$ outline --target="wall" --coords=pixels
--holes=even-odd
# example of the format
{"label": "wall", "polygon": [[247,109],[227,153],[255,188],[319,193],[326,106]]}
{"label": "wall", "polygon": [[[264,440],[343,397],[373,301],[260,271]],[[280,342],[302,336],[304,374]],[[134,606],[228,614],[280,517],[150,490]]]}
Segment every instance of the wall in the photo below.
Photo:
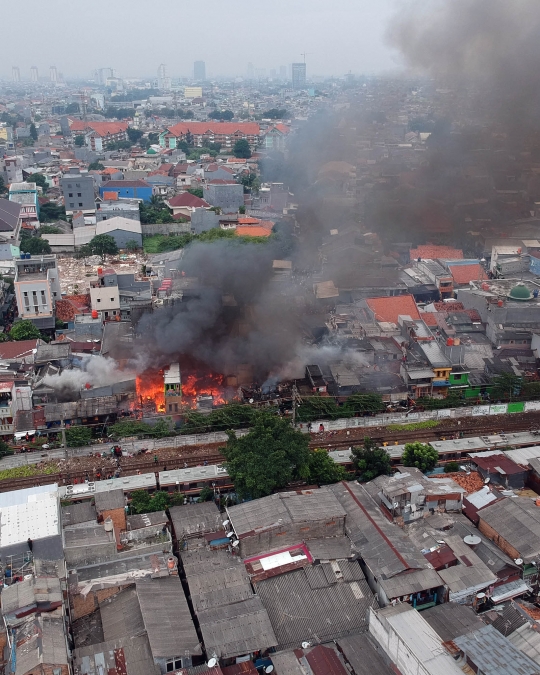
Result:
{"label": "wall", "polygon": [[482,518],[482,514],[480,511],[479,515],[478,530],[496,544],[500,549],[514,560],[520,557],[520,553],[503,538],[499,535],[497,531],[487,524]]}
{"label": "wall", "polygon": [[71,619],[75,620],[88,615],[98,609],[100,603],[119,592],[123,587],[117,586],[89,592],[86,597],[80,594],[70,594]]}
{"label": "wall", "polygon": [[119,310],[120,306],[119,293],[118,287],[99,287],[97,288],[90,288],[91,304],[93,310],[102,311]]}
{"label": "wall", "polygon": [[239,207],[244,204],[244,199],[243,186],[239,184],[208,184],[203,190],[203,199],[214,206],[220,207],[224,213],[230,213],[237,212]]}
{"label": "wall", "polygon": [[171,234],[182,234],[191,232],[191,224],[189,223],[178,223],[156,224],[141,224],[142,232],[143,236],[150,236],[158,234],[168,235]]}
{"label": "wall", "polygon": [[94,180],[91,176],[75,175],[66,174],[60,181],[61,188],[65,200],[66,214],[75,210],[92,211],[96,209],[94,191]]}
{"label": "wall", "polygon": [[127,528],[125,509],[123,508],[117,508],[119,509],[106,510],[100,513],[104,521],[108,518],[112,519],[114,525],[115,533],[119,533]]}
{"label": "wall", "polygon": [[136,241],[138,246],[141,247],[142,245],[142,236],[139,232],[134,232],[121,229],[116,229],[108,232],[109,236],[113,237],[119,249],[125,249],[128,241]]}

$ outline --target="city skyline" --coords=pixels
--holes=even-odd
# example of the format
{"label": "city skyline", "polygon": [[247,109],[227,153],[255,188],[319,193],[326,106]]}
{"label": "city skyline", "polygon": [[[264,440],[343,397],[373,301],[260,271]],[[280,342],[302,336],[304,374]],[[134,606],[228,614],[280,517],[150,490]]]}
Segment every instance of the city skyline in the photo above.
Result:
{"label": "city skyline", "polygon": [[[331,8],[320,0],[298,0],[292,5],[282,0],[277,0],[270,14],[267,8],[249,6],[242,0],[232,0],[232,11],[225,11],[219,0],[209,0],[205,5],[205,32],[224,37],[232,31],[238,31],[238,13],[242,13],[241,36],[243,50],[226,50],[226,38],[216,40],[201,51],[200,37],[195,31],[184,36],[180,56],[174,41],[165,41],[152,47],[152,52],[127,48],[146,38],[147,23],[140,18],[147,6],[138,0],[131,2],[120,0],[108,9],[108,22],[100,24],[98,34],[78,29],[95,21],[93,7],[81,5],[74,10],[65,0],[58,0],[57,8],[65,19],[66,27],[60,52],[53,42],[42,40],[43,31],[54,30],[56,19],[43,16],[42,5],[35,0],[28,0],[28,14],[40,15],[40,21],[28,24],[28,40],[23,50],[15,34],[8,32],[4,37],[4,45],[11,58],[0,63],[0,78],[11,80],[13,65],[20,68],[21,80],[30,80],[30,70],[36,63],[55,64],[66,79],[89,78],[96,68],[101,68],[99,52],[95,48],[97,39],[104,44],[117,44],[119,28],[124,43],[121,48],[108,51],[106,64],[123,78],[155,77],[160,63],[166,63],[169,77],[192,76],[194,61],[205,60],[207,77],[244,76],[249,59],[256,68],[268,71],[303,60],[301,54],[306,53],[310,74],[323,76],[342,75],[350,71],[358,73],[380,72],[394,68],[399,65],[386,41],[385,32],[395,7],[395,0],[380,0],[376,8],[367,0],[337,0]],[[167,24],[196,23],[199,11],[196,6],[178,6],[165,0],[157,0],[152,7],[153,14],[167,17]]]}

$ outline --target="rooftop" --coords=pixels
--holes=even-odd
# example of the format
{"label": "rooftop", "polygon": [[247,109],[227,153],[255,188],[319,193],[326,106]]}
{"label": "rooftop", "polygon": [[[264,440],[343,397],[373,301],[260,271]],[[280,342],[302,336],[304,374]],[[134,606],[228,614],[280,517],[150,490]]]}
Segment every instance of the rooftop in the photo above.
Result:
{"label": "rooftop", "polygon": [[393,323],[397,325],[399,316],[404,315],[409,316],[413,319],[421,319],[415,300],[412,295],[400,295],[390,297],[370,298],[366,299],[367,306],[374,312],[376,321],[380,321]]}
{"label": "rooftop", "polygon": [[534,559],[540,554],[540,509],[529,499],[517,497],[510,499],[504,499],[486,507],[480,511],[479,515],[481,519],[494,529],[496,533],[518,551],[520,556],[527,561]]}
{"label": "rooftop", "polygon": [[415,249],[410,249],[410,260],[418,260],[418,258],[425,259],[447,259],[452,260],[463,259],[463,251],[449,246],[428,244],[419,246]]}
{"label": "rooftop", "polygon": [[284,523],[305,522],[319,520],[327,520],[333,517],[345,517],[345,511],[329,488],[324,487],[316,490],[307,490],[300,492],[284,492],[227,508],[227,512],[235,532],[240,539],[272,528],[279,527]]}

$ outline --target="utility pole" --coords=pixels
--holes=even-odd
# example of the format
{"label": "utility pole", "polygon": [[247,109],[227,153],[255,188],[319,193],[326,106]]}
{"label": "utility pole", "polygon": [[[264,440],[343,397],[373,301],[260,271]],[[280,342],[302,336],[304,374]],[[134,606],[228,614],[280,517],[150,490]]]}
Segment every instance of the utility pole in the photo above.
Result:
{"label": "utility pole", "polygon": [[65,460],[66,459],[68,459],[68,454],[66,438],[65,427],[65,418],[64,413],[62,413],[61,420],[61,427],[60,425],[61,433],[61,438],[64,449]]}
{"label": "utility pole", "polygon": [[298,393],[296,384],[295,380],[293,385],[292,392],[292,401],[293,405],[292,410],[292,425],[294,429],[296,425],[296,413],[297,397]]}

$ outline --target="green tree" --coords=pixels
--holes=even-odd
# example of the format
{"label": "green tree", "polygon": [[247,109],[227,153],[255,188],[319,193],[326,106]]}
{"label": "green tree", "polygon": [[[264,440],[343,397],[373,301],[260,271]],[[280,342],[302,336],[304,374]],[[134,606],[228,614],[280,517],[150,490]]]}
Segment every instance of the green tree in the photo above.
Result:
{"label": "green tree", "polygon": [[112,151],[117,150],[125,150],[130,149],[132,145],[130,141],[126,140],[127,141],[118,141],[111,143],[108,144],[107,149]]}
{"label": "green tree", "polygon": [[95,162],[90,163],[88,167],[89,172],[90,171],[94,170],[97,171],[102,171],[106,168],[105,167],[102,163],[98,161],[93,161]]}
{"label": "green tree", "polygon": [[246,213],[246,209],[245,205],[240,205],[238,212],[238,213],[242,215]]}
{"label": "green tree", "polygon": [[128,127],[126,132],[129,140],[132,144],[136,144],[143,136],[143,132],[140,130],[129,127]]}
{"label": "green tree", "polygon": [[6,188],[4,180],[2,176],[0,176],[0,195],[1,195],[7,192],[7,188]]}
{"label": "green tree", "polygon": [[505,372],[493,378],[492,383],[492,387],[490,393],[491,400],[511,400],[519,395],[523,386],[523,378],[513,373]]}
{"label": "green tree", "polygon": [[92,440],[92,430],[90,427],[78,426],[73,426],[66,430],[66,442],[69,447],[79,447],[91,444]]}
{"label": "green tree", "polygon": [[61,234],[65,232],[60,228],[55,226],[45,225],[41,225],[39,229],[40,236],[42,234]]}
{"label": "green tree", "polygon": [[40,206],[40,212],[39,216],[41,222],[53,222],[59,220],[66,220],[66,215],[65,208],[59,205],[52,202],[47,202]]}
{"label": "green tree", "polygon": [[245,436],[238,438],[231,430],[226,446],[222,449],[228,471],[240,498],[250,497],[255,499],[271,494],[274,490],[285,487],[291,480],[308,478],[309,472],[309,440],[308,436],[292,428],[288,421],[268,413],[259,412],[254,416],[252,430]]}
{"label": "green tree", "polygon": [[42,188],[43,192],[46,192],[48,188],[48,184],[46,179],[44,175],[40,173],[34,173],[27,178],[27,182],[31,182],[36,183],[37,186]]}
{"label": "green tree", "polygon": [[85,145],[85,140],[84,135],[78,134],[80,135],[76,135],[74,139],[74,143],[76,147],[81,147]]}
{"label": "green tree", "polygon": [[175,506],[182,506],[185,502],[185,495],[182,493],[177,492],[169,495],[169,505],[170,507]]}
{"label": "green tree", "polygon": [[357,447],[353,447],[351,455],[354,467],[359,479],[364,482],[370,481],[380,475],[388,475],[392,473],[390,457],[388,453],[385,449],[380,447],[369,437],[365,437],[363,446]]}
{"label": "green tree", "polygon": [[37,141],[38,137],[38,135],[36,127],[34,123],[32,122],[30,125],[30,135],[33,140],[33,141]]}
{"label": "green tree", "polygon": [[230,110],[226,110],[222,111],[218,110],[214,110],[208,114],[208,118],[211,119],[230,121],[234,118],[234,113]]}
{"label": "green tree", "polygon": [[23,235],[20,242],[20,250],[30,254],[34,255],[51,254],[51,248],[48,242],[40,237]]}
{"label": "green tree", "polygon": [[132,513],[139,514],[148,513],[166,510],[170,503],[168,492],[162,491],[158,491],[151,495],[143,490],[135,490],[131,496],[130,509]]}
{"label": "green tree", "polygon": [[159,134],[154,132],[150,132],[148,135],[148,139],[150,143],[151,144],[155,145],[159,143]]}
{"label": "green tree", "polygon": [[447,473],[451,473],[458,472],[459,470],[459,463],[456,461],[450,461],[444,465],[444,472]]}
{"label": "green tree", "polygon": [[0,439],[0,457],[2,457],[14,454],[14,450],[4,441]]}
{"label": "green tree", "polygon": [[325,484],[330,484],[338,482],[345,479],[347,475],[345,469],[333,460],[325,449],[316,449],[310,453],[308,465],[309,469],[309,481],[320,485]]}
{"label": "green tree", "polygon": [[385,410],[385,406],[380,395],[378,394],[363,394],[359,393],[349,396],[343,406],[343,410],[348,411],[353,414],[379,413]]}
{"label": "green tree", "polygon": [[140,247],[139,243],[135,240],[131,239],[126,242],[126,246],[125,246],[128,251],[133,252],[139,249]]}
{"label": "green tree", "polygon": [[115,240],[112,236],[105,234],[101,234],[96,236],[89,242],[87,250],[90,252],[90,255],[97,255],[101,257],[104,262],[107,255],[116,255],[118,252],[118,248]]}
{"label": "green tree", "polygon": [[202,199],[203,197],[203,192],[202,188],[193,188],[186,190],[191,194]]}
{"label": "green tree", "polygon": [[281,109],[273,108],[262,113],[262,118],[269,119],[282,119],[288,116],[288,113],[286,109]]}
{"label": "green tree", "polygon": [[204,502],[211,501],[214,497],[214,493],[213,489],[207,486],[205,486],[201,491],[199,495],[198,502]]}
{"label": "green tree", "polygon": [[430,445],[419,442],[414,442],[412,443],[407,443],[405,446],[402,458],[402,462],[404,466],[413,466],[419,469],[424,473],[434,468],[438,461],[438,452],[432,447]]}
{"label": "green tree", "polygon": [[240,158],[249,159],[252,155],[250,147],[248,141],[244,139],[239,139],[235,144],[233,148],[233,152],[236,158]]}

